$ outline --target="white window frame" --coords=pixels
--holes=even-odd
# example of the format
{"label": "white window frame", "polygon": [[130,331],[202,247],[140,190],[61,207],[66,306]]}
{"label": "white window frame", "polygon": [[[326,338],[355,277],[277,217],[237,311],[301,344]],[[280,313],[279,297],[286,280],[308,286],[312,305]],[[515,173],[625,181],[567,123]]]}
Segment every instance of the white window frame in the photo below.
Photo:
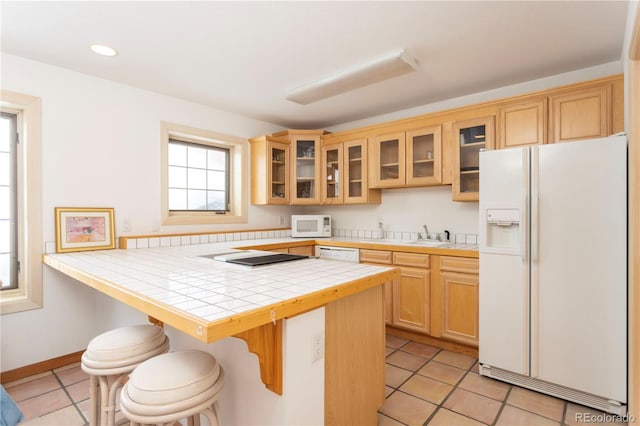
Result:
{"label": "white window frame", "polygon": [[41,143],[41,102],[39,98],[0,89],[0,108],[4,111],[18,114],[18,121],[17,126],[19,137],[18,154],[18,260],[20,264],[20,269],[18,275],[18,288],[0,292],[0,311],[2,315],[43,307],[42,263],[42,172]]}
{"label": "white window frame", "polygon": [[[161,211],[162,225],[230,224],[247,223],[248,195],[248,141],[241,138],[163,121],[161,125]],[[230,149],[229,166],[230,170],[229,195],[229,211],[224,214],[204,211],[170,211],[168,207],[168,147],[170,139]]]}

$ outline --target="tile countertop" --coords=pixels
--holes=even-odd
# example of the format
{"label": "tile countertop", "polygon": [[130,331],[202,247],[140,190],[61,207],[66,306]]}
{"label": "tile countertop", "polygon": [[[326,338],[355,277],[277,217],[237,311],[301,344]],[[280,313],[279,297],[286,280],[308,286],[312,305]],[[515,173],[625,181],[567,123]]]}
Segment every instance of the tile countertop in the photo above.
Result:
{"label": "tile countertop", "polygon": [[438,247],[430,247],[421,245],[413,241],[403,241],[387,239],[366,239],[354,237],[307,238],[290,238],[270,239],[264,239],[248,241],[234,241],[233,247],[252,248],[264,248],[265,250],[283,247],[293,243],[297,245],[312,244],[365,249],[398,251],[450,256],[478,258],[478,244],[467,244],[450,242]]}
{"label": "tile countertop", "polygon": [[299,241],[291,238],[270,240],[252,240],[141,249],[93,251],[43,255],[43,262],[53,268],[116,299],[207,343],[321,306],[335,300],[397,278],[398,270],[391,268],[312,258],[256,267],[250,267],[217,261],[198,256],[227,253],[240,246],[254,246]]}

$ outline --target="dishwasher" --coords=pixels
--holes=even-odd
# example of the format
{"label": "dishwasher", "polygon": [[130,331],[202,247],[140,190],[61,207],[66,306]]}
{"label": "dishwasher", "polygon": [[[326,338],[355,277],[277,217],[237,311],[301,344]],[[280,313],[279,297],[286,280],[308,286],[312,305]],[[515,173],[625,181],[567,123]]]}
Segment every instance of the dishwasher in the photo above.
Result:
{"label": "dishwasher", "polygon": [[359,249],[355,248],[345,248],[341,247],[323,246],[319,245],[315,247],[315,255],[320,258],[327,259],[343,261],[348,262],[359,263]]}

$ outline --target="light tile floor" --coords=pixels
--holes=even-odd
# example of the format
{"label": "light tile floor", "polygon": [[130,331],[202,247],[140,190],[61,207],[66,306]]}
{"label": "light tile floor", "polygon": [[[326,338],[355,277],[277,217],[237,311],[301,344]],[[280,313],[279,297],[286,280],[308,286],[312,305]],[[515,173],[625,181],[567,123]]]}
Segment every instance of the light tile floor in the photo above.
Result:
{"label": "light tile floor", "polygon": [[89,377],[81,370],[79,362],[70,365],[8,383],[4,384],[6,391],[18,405],[24,416],[23,425],[64,426],[87,425],[89,414]]}
{"label": "light tile floor", "polygon": [[386,393],[387,397],[378,414],[378,426],[419,425],[439,426],[490,425],[510,426],[515,425],[564,425],[571,426],[585,423],[596,424],[627,424],[613,422],[617,418],[596,410],[478,375],[478,363],[476,358],[404,339],[387,334]]}
{"label": "light tile floor", "polygon": [[[577,419],[582,418],[611,420],[610,416],[596,410],[480,376],[476,358],[388,335],[387,336],[386,392],[387,398],[378,415],[378,426],[415,425],[446,426],[483,425],[564,425],[571,426],[585,423]],[[89,414],[89,386],[88,377],[80,368],[79,362],[3,385],[10,396],[17,402],[26,419],[21,425],[65,426],[86,425]],[[613,424],[605,422],[590,421],[591,424]]]}

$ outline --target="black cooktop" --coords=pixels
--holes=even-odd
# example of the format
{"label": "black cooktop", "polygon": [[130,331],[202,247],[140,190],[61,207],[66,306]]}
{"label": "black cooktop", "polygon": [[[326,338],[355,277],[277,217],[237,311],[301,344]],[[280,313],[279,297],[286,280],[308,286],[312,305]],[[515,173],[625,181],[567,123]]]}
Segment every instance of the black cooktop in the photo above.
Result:
{"label": "black cooktop", "polygon": [[302,255],[279,253],[276,254],[270,254],[262,256],[256,256],[243,258],[227,259],[226,262],[231,263],[239,264],[249,266],[257,266],[296,260],[308,258],[310,256]]}

